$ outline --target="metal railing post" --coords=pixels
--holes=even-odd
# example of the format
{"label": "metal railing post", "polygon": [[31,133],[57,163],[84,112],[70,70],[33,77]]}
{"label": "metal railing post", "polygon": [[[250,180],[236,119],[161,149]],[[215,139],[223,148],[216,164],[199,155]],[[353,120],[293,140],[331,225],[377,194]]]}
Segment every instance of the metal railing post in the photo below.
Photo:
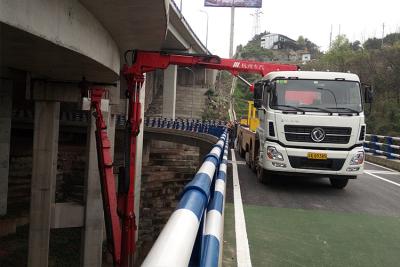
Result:
{"label": "metal railing post", "polygon": [[386,142],[386,149],[387,155],[386,155],[388,159],[394,159],[393,155],[392,154],[394,153],[394,149],[392,148],[393,142],[393,138],[389,136],[387,136],[384,138]]}

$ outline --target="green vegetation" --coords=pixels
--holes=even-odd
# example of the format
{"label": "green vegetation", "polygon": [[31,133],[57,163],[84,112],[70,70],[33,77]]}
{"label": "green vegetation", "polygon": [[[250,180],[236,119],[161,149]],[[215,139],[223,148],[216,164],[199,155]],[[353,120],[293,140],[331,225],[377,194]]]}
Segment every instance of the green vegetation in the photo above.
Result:
{"label": "green vegetation", "polygon": [[[312,70],[350,72],[358,74],[362,82],[373,85],[375,98],[373,104],[365,107],[368,132],[378,134],[400,136],[400,33],[391,33],[382,39],[376,38],[369,39],[362,44],[360,41],[351,42],[343,35],[338,36],[333,42],[331,47],[326,53],[322,54],[315,43],[300,35],[296,47],[286,48],[296,50],[306,50],[311,53],[312,61],[302,66],[302,70]],[[226,119],[229,105],[229,94],[231,87],[232,77],[225,72],[220,77],[217,93],[210,94],[208,105],[209,113],[204,117]],[[239,45],[235,58],[262,61],[270,61],[275,59],[278,51],[265,49],[260,46],[261,38],[266,32],[254,36],[245,46]],[[251,100],[252,96],[248,89],[241,81],[237,81],[234,96],[235,110],[238,118],[247,115],[247,100]],[[242,76],[250,82],[260,79],[258,75],[246,74]],[[298,65],[299,62],[292,62]]]}
{"label": "green vegetation", "polygon": [[261,44],[261,37],[268,33],[266,32],[255,35],[245,46],[239,45],[238,47],[237,45],[235,58],[240,58],[253,60],[258,61],[270,61],[273,57],[273,53],[271,50],[265,49],[260,46]]}
{"label": "green vegetation", "polygon": [[237,267],[236,261],[237,263],[236,254],[236,243],[235,224],[234,211],[234,207],[233,203],[225,203],[224,219],[224,223],[223,246],[223,258],[222,265],[225,267]]}
{"label": "green vegetation", "polygon": [[229,118],[228,114],[230,95],[230,89],[232,80],[232,76],[227,72],[220,71],[217,76],[216,85],[216,89],[209,89],[205,94],[207,97],[204,111],[202,115],[203,120],[215,119],[224,120],[228,120]]}
{"label": "green vegetation", "polygon": [[[242,59],[260,61],[264,62],[271,61],[275,61],[279,58],[287,58],[288,50],[296,51],[300,50],[309,51],[313,59],[322,56],[317,45],[308,39],[302,36],[299,36],[296,45],[290,44],[286,45],[282,43],[283,49],[281,50],[271,50],[261,47],[261,37],[269,32],[264,32],[254,36],[245,46],[239,45],[236,50],[235,58]],[[247,100],[252,100],[252,94],[249,90],[248,86],[239,81],[238,81],[235,88],[234,97],[235,110],[238,118],[247,116]],[[244,74],[243,77],[249,82],[253,83],[260,79],[260,76],[255,74]],[[291,62],[297,64],[300,62]]]}
{"label": "green vegetation", "polygon": [[378,134],[400,136],[400,33],[388,34],[383,40],[375,38],[367,40],[363,45],[358,41],[352,43],[343,35],[337,37],[328,51],[318,59],[303,67],[304,70],[325,70],[345,72],[349,71],[358,74],[362,82],[373,85],[375,98],[372,106],[366,105],[366,116],[368,132]]}

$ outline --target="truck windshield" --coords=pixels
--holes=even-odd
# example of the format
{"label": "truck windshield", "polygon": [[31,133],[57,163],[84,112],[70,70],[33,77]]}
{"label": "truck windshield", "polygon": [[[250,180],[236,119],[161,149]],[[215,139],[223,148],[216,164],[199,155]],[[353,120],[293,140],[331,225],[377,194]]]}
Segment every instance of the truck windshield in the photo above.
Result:
{"label": "truck windshield", "polygon": [[303,109],[308,112],[337,112],[342,113],[357,112],[361,112],[362,108],[360,88],[358,82],[337,80],[276,80],[274,88],[271,95],[270,102],[270,107],[276,109],[281,109],[282,106],[290,106]]}

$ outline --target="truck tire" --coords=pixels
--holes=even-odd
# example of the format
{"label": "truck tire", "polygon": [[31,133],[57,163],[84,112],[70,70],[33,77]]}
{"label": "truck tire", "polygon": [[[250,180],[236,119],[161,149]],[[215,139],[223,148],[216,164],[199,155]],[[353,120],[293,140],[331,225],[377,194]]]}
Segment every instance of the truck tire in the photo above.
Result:
{"label": "truck tire", "polygon": [[245,152],[245,160],[246,164],[250,167],[251,166],[250,157],[250,153],[249,152]]}
{"label": "truck tire", "polygon": [[341,189],[345,188],[348,183],[349,179],[349,178],[345,177],[347,178],[329,178],[330,180],[331,186],[337,189]]}
{"label": "truck tire", "polygon": [[267,184],[271,184],[272,180],[272,177],[270,173],[260,166],[257,166],[257,178],[260,183]]}
{"label": "truck tire", "polygon": [[239,154],[241,158],[245,158],[245,153],[246,153],[244,149],[242,147],[242,140],[240,140],[239,145]]}

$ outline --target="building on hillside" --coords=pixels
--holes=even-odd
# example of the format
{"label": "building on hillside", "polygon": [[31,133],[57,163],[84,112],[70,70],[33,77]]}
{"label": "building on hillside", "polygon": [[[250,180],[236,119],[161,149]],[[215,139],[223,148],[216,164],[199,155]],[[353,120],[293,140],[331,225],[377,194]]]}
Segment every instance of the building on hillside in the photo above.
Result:
{"label": "building on hillside", "polygon": [[307,62],[311,60],[311,54],[310,52],[305,50],[306,51],[298,51],[299,57],[301,57],[301,61],[303,62]]}
{"label": "building on hillside", "polygon": [[311,53],[306,49],[301,49],[296,41],[286,36],[281,34],[271,33],[272,34],[267,34],[261,37],[261,48],[272,50],[273,54],[272,61],[279,61],[283,62],[287,61],[292,62],[301,62],[305,63],[311,60]]}
{"label": "building on hillside", "polygon": [[298,44],[297,43],[296,41],[282,34],[270,33],[271,34],[267,34],[262,37],[261,38],[261,47],[268,49],[279,50],[294,47]]}

